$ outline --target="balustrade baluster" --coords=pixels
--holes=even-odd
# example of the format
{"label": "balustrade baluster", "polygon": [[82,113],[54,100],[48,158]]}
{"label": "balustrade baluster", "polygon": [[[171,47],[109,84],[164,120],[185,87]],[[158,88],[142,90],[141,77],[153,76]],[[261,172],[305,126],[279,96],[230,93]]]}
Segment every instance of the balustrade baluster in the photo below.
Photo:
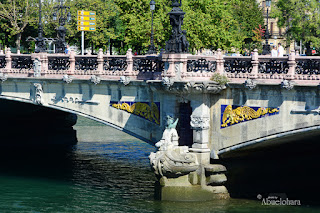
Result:
{"label": "balustrade baluster", "polygon": [[294,79],[295,73],[296,62],[295,59],[295,51],[293,50],[291,50],[291,52],[289,56],[288,63],[289,68],[288,73],[284,76],[286,76],[286,79],[290,79],[290,80]]}
{"label": "balustrade baluster", "polygon": [[5,54],[6,66],[6,70],[10,71],[8,70],[12,69],[12,62],[11,53],[11,49],[9,48],[8,47]]}
{"label": "balustrade baluster", "polygon": [[253,79],[258,77],[259,63],[259,59],[258,50],[256,49],[254,49],[254,51],[252,55],[252,62],[251,60],[252,68],[252,72],[249,74],[250,78],[254,78]]}
{"label": "balustrade baluster", "polygon": [[74,50],[71,50],[69,56],[69,63],[70,65],[69,70],[69,74],[72,75],[74,74],[75,70],[75,62],[76,62],[75,58],[75,54]]}
{"label": "balustrade baluster", "polygon": [[216,73],[223,74],[225,72],[224,67],[224,62],[223,55],[221,49],[218,49],[217,52],[217,57],[216,61],[217,61]]}
{"label": "balustrade baluster", "polygon": [[98,75],[101,75],[103,71],[104,60],[103,55],[103,49],[99,49],[99,52],[97,56],[97,61],[98,65],[97,72]]}
{"label": "balustrade baluster", "polygon": [[124,74],[126,76],[132,76],[133,74],[133,58],[132,49],[128,49],[127,53],[126,54],[127,69],[126,70]]}

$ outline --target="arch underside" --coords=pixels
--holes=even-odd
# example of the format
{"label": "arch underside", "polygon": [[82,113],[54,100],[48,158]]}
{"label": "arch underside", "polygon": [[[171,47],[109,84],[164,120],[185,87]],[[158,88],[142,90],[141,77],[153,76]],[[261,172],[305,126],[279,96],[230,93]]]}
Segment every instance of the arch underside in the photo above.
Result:
{"label": "arch underside", "polygon": [[301,143],[302,147],[306,141],[316,141],[320,136],[320,125],[316,125],[309,127],[291,130],[290,131],[282,132],[270,135],[241,143],[230,146],[219,150],[218,153],[219,157],[224,158],[242,156],[249,155],[253,152],[257,150],[261,150],[270,148],[274,148],[278,146],[289,146],[292,144],[297,144]]}
{"label": "arch underside", "polygon": [[154,145],[154,142],[153,142],[149,139],[141,136],[127,129],[120,126],[118,126],[110,122],[91,115],[87,113],[64,107],[51,104],[43,105],[41,105],[35,104],[32,100],[24,98],[18,97],[0,95],[0,99],[18,102],[30,104],[37,106],[49,108],[61,111],[78,115],[98,122],[123,132],[147,143]]}

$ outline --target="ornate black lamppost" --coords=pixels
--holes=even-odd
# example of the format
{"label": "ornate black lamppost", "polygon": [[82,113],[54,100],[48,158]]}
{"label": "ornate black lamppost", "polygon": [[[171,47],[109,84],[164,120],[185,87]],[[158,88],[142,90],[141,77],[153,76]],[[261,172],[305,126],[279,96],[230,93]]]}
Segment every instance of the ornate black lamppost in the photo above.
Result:
{"label": "ornate black lamppost", "polygon": [[150,45],[148,50],[148,54],[155,54],[157,53],[156,48],[154,44],[154,39],[153,24],[153,18],[155,7],[155,2],[156,1],[152,0],[150,2],[150,8],[152,15],[151,30]]}
{"label": "ornate black lamppost", "polygon": [[271,0],[266,0],[265,3],[266,3],[267,11],[267,22],[265,34],[265,44],[263,46],[263,50],[262,55],[265,55],[270,54],[270,44],[269,46],[268,40],[270,37],[268,26],[269,10],[270,5],[271,7]]}
{"label": "ornate black lamppost", "polygon": [[64,26],[65,24],[71,20],[71,13],[66,10],[71,8],[63,5],[63,0],[59,0],[60,4],[59,5],[54,7],[55,11],[53,14],[53,20],[56,21],[59,14],[59,26],[57,29],[57,39],[55,43],[56,51],[56,53],[64,53],[65,51],[66,45],[65,38],[67,30],[66,29]]}
{"label": "ornate black lamppost", "polygon": [[41,0],[39,0],[39,17],[38,32],[38,36],[39,37],[35,38],[36,49],[35,50],[36,53],[45,52],[46,52],[46,48],[45,39],[47,39],[43,37],[43,33],[42,20],[42,15]]}
{"label": "ornate black lamppost", "polygon": [[183,24],[183,20],[185,12],[184,13],[180,7],[181,5],[181,0],[178,3],[178,0],[172,0],[172,4],[173,8],[169,13],[170,19],[170,23],[172,26],[172,34],[171,34],[169,39],[166,43],[166,53],[188,53],[189,43],[186,38],[186,30],[182,30],[181,27]]}

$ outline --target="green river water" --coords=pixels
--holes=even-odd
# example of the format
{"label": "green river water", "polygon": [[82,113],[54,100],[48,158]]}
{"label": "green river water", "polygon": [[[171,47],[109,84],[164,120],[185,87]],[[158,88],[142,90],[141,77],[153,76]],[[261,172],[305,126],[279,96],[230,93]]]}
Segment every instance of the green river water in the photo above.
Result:
{"label": "green river water", "polygon": [[114,129],[80,118],[75,128],[77,130],[78,144],[71,149],[66,151],[56,150],[22,150],[18,148],[0,151],[0,213],[23,212],[63,212],[75,212],[79,213],[92,212],[133,212],[137,213],[158,212],[186,213],[191,212],[217,212],[221,213],[234,212],[320,212],[320,207],[304,205],[298,206],[270,206],[262,205],[261,201],[257,200],[235,199],[205,202],[169,202],[154,200],[154,187],[155,177],[149,166],[148,154],[156,149],[148,144],[140,141]]}

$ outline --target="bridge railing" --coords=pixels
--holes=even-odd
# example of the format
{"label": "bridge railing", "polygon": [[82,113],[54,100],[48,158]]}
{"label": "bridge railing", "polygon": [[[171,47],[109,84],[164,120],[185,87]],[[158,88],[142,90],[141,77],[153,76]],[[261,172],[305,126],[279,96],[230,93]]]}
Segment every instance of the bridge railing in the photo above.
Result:
{"label": "bridge railing", "polygon": [[180,54],[173,56],[169,54],[151,55],[133,55],[131,49],[128,50],[126,55],[104,55],[101,49],[97,55],[76,55],[72,50],[69,55],[63,54],[49,54],[45,53],[31,54],[12,54],[9,48],[6,54],[0,54],[0,73],[4,73],[13,77],[30,77],[34,76],[34,62],[37,57],[41,63],[41,77],[59,78],[63,75],[74,75],[80,78],[89,78],[93,75],[99,76],[103,79],[118,79],[122,76],[130,77],[130,79],[149,80],[160,80],[164,77],[171,77],[182,80],[209,80],[216,73],[225,75],[229,78],[231,82],[242,83],[248,79],[254,79],[266,81],[284,80],[307,81],[320,81],[320,56],[300,56],[292,51],[289,56],[281,57],[275,57],[259,55],[256,49],[251,56],[224,56],[219,49],[214,56],[206,56],[186,54]]}

